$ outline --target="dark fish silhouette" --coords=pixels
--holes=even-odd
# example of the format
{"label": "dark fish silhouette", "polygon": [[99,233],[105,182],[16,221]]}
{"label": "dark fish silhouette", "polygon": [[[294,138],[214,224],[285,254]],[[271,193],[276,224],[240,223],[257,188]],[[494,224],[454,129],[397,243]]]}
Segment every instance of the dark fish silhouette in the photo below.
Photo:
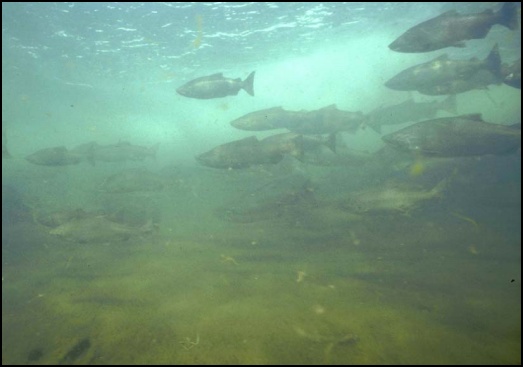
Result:
{"label": "dark fish silhouette", "polygon": [[416,122],[421,120],[435,117],[438,111],[444,111],[453,114],[457,114],[456,105],[456,97],[453,94],[442,101],[416,102],[412,99],[407,100],[401,103],[394,105],[380,107],[374,110],[369,113],[369,121],[367,125],[377,132],[381,134],[381,126],[386,125],[394,125],[409,122]]}
{"label": "dark fish silhouette", "polygon": [[406,91],[411,91],[416,90],[423,94],[432,95],[438,95],[455,94],[460,93],[474,89],[483,89],[492,84],[498,84],[502,82],[501,61],[497,43],[484,61],[473,58],[469,60],[452,60],[445,54],[431,61],[414,66],[402,71],[385,83],[385,86],[395,90]]}
{"label": "dark fish silhouette", "polygon": [[274,108],[265,109],[252,112],[242,116],[230,122],[232,126],[242,130],[256,131],[260,131],[284,128],[290,128],[300,125],[307,117],[307,111],[293,111],[285,110],[281,107],[272,107]]}
{"label": "dark fish silhouette", "polygon": [[418,152],[426,155],[454,157],[463,156],[478,156],[490,154],[494,155],[507,154],[515,151],[521,146],[521,130],[516,127],[489,123],[483,121],[480,114],[464,115],[423,121],[382,137],[384,141],[399,149]]}
{"label": "dark fish silhouette", "polygon": [[55,147],[42,149],[26,157],[26,159],[31,163],[39,165],[54,166],[61,166],[68,165],[77,164],[81,162],[82,158],[73,152],[67,150],[63,145],[59,147]]}
{"label": "dark fish silhouette", "polygon": [[486,37],[493,25],[498,24],[506,27],[512,31],[518,28],[517,9],[515,3],[506,2],[500,10],[495,12],[490,9],[486,10],[482,13],[461,15],[454,10],[446,12],[436,17],[421,23],[409,29],[388,46],[390,49],[397,52],[414,53],[433,51],[447,47],[464,47],[465,45],[463,41],[471,39],[482,39]]}
{"label": "dark fish silhouette", "polygon": [[201,154],[196,157],[197,161],[203,165],[215,168],[246,168],[253,165],[270,163],[275,164],[283,160],[285,153],[299,158],[303,154],[302,147],[302,141],[300,136],[281,142],[277,142],[270,139],[258,140],[254,135],[246,138],[226,143],[216,147],[205,153]]}
{"label": "dark fish silhouette", "polygon": [[308,112],[302,122],[294,126],[287,128],[293,132],[301,134],[330,134],[342,131],[354,133],[367,121],[368,117],[361,112],[353,112],[340,110],[333,104],[320,109]]}
{"label": "dark fish silhouette", "polygon": [[121,141],[116,144],[100,145],[95,142],[91,142],[79,145],[72,149],[71,153],[93,164],[98,161],[109,162],[141,161],[149,157],[154,158],[159,147],[159,143],[153,145],[149,147],[144,146],[134,145],[126,141]]}
{"label": "dark fish silhouette", "polygon": [[186,97],[200,99],[205,99],[220,98],[233,95],[237,95],[240,89],[244,89],[249,95],[254,96],[254,92],[253,85],[255,72],[254,71],[243,81],[239,78],[233,79],[224,77],[222,73],[219,73],[208,76],[201,77],[190,81],[177,89],[177,93]]}

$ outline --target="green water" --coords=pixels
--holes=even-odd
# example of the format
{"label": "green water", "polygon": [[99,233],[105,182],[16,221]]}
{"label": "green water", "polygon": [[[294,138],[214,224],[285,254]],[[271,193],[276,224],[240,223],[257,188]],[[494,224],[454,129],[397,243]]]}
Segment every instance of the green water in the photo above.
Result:
{"label": "green water", "polygon": [[213,210],[218,204],[207,201],[217,185],[210,185],[208,194],[203,189],[189,196],[184,188],[149,194],[148,198],[162,207],[162,219],[155,233],[135,237],[123,242],[79,244],[48,235],[48,229],[30,221],[17,223],[4,228],[2,242],[2,360],[3,364],[57,364],[82,340],[88,339],[91,346],[69,363],[78,364],[506,364],[519,364],[521,357],[520,301],[521,297],[519,237],[493,220],[494,211],[475,216],[474,223],[451,213],[448,208],[417,210],[414,215],[374,215],[354,217],[329,204],[251,223],[238,223],[225,220]]}

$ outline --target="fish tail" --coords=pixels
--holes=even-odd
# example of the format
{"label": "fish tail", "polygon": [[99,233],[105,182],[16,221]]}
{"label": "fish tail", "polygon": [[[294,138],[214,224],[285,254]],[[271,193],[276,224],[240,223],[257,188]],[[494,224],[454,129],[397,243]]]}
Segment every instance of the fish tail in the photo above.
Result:
{"label": "fish tail", "polygon": [[501,60],[499,52],[499,47],[497,43],[496,43],[489,54],[485,60],[485,63],[488,70],[501,80],[503,79],[502,75],[501,66]]}
{"label": "fish tail", "polygon": [[447,186],[448,184],[448,179],[446,178],[444,179],[443,179],[430,190],[431,197],[432,196],[437,197],[441,197],[443,192]]}
{"label": "fish tail", "polygon": [[382,130],[381,125],[378,120],[374,119],[371,117],[367,123],[366,121],[363,125],[364,127],[368,126],[369,127],[378,134],[382,135]]}
{"label": "fish tail", "polygon": [[255,73],[255,71],[254,71],[243,81],[243,85],[242,87],[249,95],[254,96],[254,90],[253,85]]}
{"label": "fish tail", "polygon": [[519,28],[518,21],[518,15],[517,8],[514,2],[505,2],[501,9],[497,13],[498,17],[498,21],[497,23],[501,25],[506,27],[511,30],[516,30]]}
{"label": "fish tail", "polygon": [[450,95],[444,100],[439,104],[439,109],[447,112],[451,114],[457,114],[457,108],[456,95],[454,94]]}
{"label": "fish tail", "polygon": [[325,146],[331,150],[332,152],[336,153],[337,133],[332,133],[330,134],[329,134],[327,142],[326,141]]}
{"label": "fish tail", "polygon": [[292,139],[290,144],[288,147],[288,153],[293,157],[301,161],[303,158],[304,153],[303,144],[303,135],[299,135]]}

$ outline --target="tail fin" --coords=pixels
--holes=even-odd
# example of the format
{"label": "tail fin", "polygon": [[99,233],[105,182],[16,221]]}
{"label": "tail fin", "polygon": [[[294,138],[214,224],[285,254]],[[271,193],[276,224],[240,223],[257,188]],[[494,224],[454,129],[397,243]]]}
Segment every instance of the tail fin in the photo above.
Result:
{"label": "tail fin", "polygon": [[432,197],[441,197],[443,192],[448,186],[450,178],[444,178],[429,191],[429,192]]}
{"label": "tail fin", "polygon": [[506,27],[511,30],[518,30],[518,15],[517,8],[514,2],[505,2],[501,9],[497,13],[499,19],[497,23],[501,25]]}
{"label": "tail fin", "polygon": [[438,108],[439,109],[455,115],[458,113],[457,110],[456,95],[449,95],[446,99],[439,103]]}
{"label": "tail fin", "polygon": [[297,135],[296,137],[292,138],[286,148],[288,154],[301,161],[303,158],[304,153],[303,146],[303,136],[301,135]]}
{"label": "tail fin", "polygon": [[254,96],[253,82],[254,82],[255,71],[254,71],[243,81],[243,85],[242,87],[249,95]]}
{"label": "tail fin", "polygon": [[503,79],[501,68],[501,60],[499,52],[499,47],[497,43],[496,43],[487,57],[484,61],[488,70],[501,79]]}
{"label": "tail fin", "polygon": [[337,133],[332,133],[330,134],[329,134],[327,142],[326,141],[325,146],[331,150],[332,152],[336,153]]}
{"label": "tail fin", "polygon": [[371,118],[368,123],[363,124],[363,127],[369,127],[378,134],[382,134],[381,124],[379,124],[379,121],[375,120],[374,120]]}

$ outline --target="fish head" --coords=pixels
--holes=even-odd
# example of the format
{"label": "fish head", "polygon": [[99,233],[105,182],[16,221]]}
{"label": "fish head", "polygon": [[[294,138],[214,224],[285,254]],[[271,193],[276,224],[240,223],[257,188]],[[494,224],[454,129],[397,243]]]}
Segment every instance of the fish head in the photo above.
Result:
{"label": "fish head", "polygon": [[434,41],[431,36],[426,34],[426,32],[421,31],[415,27],[405,32],[388,46],[392,51],[407,53],[419,53],[431,51],[441,48]]}
{"label": "fish head", "polygon": [[383,141],[398,149],[402,150],[413,151],[421,151],[422,142],[420,138],[414,134],[408,129],[403,129],[387,135],[382,136]]}
{"label": "fish head", "polygon": [[176,92],[181,95],[187,97],[193,97],[193,93],[192,92],[193,88],[190,87],[190,85],[186,84],[176,89]]}
{"label": "fish head", "polygon": [[260,126],[260,120],[256,115],[251,113],[234,120],[230,122],[231,126],[232,126],[238,129],[245,130],[258,130],[264,126]]}
{"label": "fish head", "polygon": [[196,156],[195,157],[198,163],[208,167],[219,168],[228,168],[235,165],[231,163],[232,158],[228,156],[231,154],[227,154],[227,149],[222,145],[203,153]]}
{"label": "fish head", "polygon": [[415,82],[410,74],[406,70],[399,73],[384,83],[385,86],[391,89],[401,91],[408,91],[415,90]]}

